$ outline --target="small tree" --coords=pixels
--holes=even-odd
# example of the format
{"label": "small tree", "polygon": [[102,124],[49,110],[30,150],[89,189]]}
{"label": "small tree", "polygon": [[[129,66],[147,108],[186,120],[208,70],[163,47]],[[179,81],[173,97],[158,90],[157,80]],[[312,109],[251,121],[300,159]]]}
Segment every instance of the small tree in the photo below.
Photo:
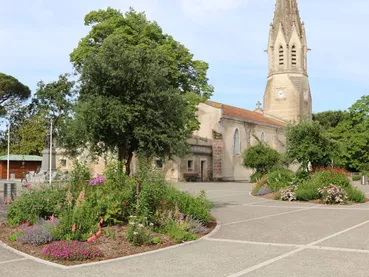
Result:
{"label": "small tree", "polygon": [[317,121],[305,121],[295,125],[291,125],[286,128],[287,150],[287,157],[300,163],[303,168],[308,170],[309,162],[314,166],[326,166],[331,164],[336,152],[338,151],[337,143],[331,139],[323,127]]}
{"label": "small tree", "polygon": [[250,168],[262,173],[266,173],[274,167],[281,161],[281,154],[267,145],[262,143],[260,143],[257,145],[249,148],[244,151],[243,156],[243,164],[246,168]]}

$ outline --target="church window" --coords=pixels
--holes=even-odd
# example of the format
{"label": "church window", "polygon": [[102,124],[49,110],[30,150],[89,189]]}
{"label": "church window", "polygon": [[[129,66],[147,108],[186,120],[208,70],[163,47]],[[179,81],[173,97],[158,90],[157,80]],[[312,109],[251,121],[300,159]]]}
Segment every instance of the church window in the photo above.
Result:
{"label": "church window", "polygon": [[292,66],[295,67],[297,66],[297,54],[296,47],[294,46],[292,46],[291,54]]}
{"label": "church window", "polygon": [[240,136],[239,131],[240,130],[236,129],[234,135],[234,145],[233,150],[234,148],[234,155],[237,155],[241,154],[240,143]]}
{"label": "church window", "polygon": [[284,65],[284,50],[283,46],[280,46],[279,51],[279,65],[282,66]]}
{"label": "church window", "polygon": [[187,163],[187,168],[188,172],[193,172],[194,170],[194,161],[192,160],[188,160]]}
{"label": "church window", "polygon": [[261,136],[260,138],[262,142],[265,142],[265,133],[263,132],[262,131]]}

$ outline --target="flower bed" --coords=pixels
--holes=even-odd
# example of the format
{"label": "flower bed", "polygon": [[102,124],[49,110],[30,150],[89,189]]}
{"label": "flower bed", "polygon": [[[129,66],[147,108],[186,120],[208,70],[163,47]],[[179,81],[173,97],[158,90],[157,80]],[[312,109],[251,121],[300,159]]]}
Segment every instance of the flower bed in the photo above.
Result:
{"label": "flower bed", "polygon": [[9,205],[7,223],[3,227],[0,239],[14,247],[29,254],[63,263],[76,263],[108,259],[144,252],[157,249],[186,241],[195,240],[205,235],[215,227],[214,220],[210,214],[212,203],[207,200],[204,192],[194,196],[178,190],[167,184],[161,177],[150,172],[143,172],[133,178],[125,176],[121,171],[121,165],[113,164],[108,167],[104,176],[98,176],[92,179],[88,176],[88,170],[79,164],[72,174],[71,182],[67,186],[47,189],[33,189],[31,185],[26,192]]}
{"label": "flower bed", "polygon": [[[354,203],[363,203],[368,201],[364,193],[350,183],[349,175],[345,170],[332,168],[321,168],[316,170],[311,174],[302,174],[299,172],[294,175],[284,170],[280,170],[269,173],[256,184],[252,194],[256,196],[261,196],[269,199],[273,199],[285,201],[311,201],[315,203],[344,205]],[[268,192],[268,190],[272,192],[266,194],[263,192]]]}

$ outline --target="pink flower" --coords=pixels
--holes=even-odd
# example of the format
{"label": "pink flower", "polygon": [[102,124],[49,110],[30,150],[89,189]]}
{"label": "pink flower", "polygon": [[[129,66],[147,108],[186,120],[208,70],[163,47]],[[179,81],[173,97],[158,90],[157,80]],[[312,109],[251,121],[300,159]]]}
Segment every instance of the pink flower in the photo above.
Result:
{"label": "pink flower", "polygon": [[72,228],[72,232],[75,232],[76,230],[76,224],[74,224]]}
{"label": "pink flower", "polygon": [[85,192],[81,192],[79,195],[78,200],[81,201],[83,200],[85,196],[84,193]]}
{"label": "pink flower", "polygon": [[55,218],[53,214],[50,218],[50,222],[55,222]]}

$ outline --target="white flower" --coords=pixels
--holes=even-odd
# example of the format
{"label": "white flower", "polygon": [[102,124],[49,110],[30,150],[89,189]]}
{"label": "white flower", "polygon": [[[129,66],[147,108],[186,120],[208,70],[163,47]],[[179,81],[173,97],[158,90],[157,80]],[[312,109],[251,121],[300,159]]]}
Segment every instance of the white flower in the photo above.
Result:
{"label": "white flower", "polygon": [[133,232],[133,233],[135,236],[138,235],[138,232]]}
{"label": "white flower", "polygon": [[151,227],[155,225],[152,223],[149,224]]}
{"label": "white flower", "polygon": [[143,228],[145,226],[143,224],[139,224],[138,227]]}
{"label": "white flower", "polygon": [[129,222],[130,225],[135,225],[135,222]]}
{"label": "white flower", "polygon": [[131,215],[130,218],[136,218],[136,216]]}

